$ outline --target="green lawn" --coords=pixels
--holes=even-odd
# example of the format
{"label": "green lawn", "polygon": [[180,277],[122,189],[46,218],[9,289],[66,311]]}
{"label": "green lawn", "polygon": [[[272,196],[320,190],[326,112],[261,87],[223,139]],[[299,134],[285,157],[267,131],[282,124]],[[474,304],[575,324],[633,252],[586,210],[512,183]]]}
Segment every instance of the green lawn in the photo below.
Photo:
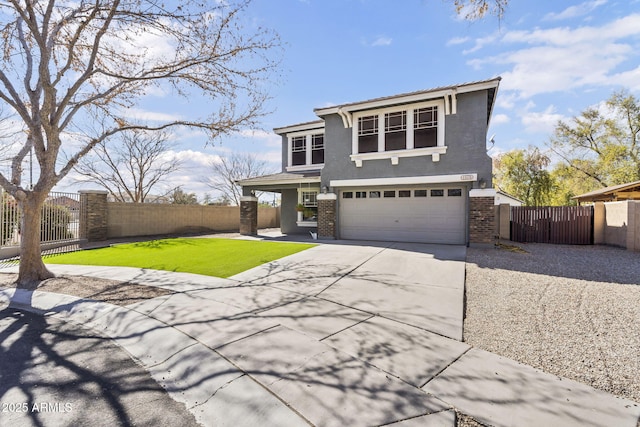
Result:
{"label": "green lawn", "polygon": [[54,264],[95,265],[106,266],[123,266],[192,273],[220,277],[229,277],[254,267],[316,246],[312,244],[289,243],[208,238],[176,238],[118,245],[106,248],[79,251],[47,257],[44,262]]}

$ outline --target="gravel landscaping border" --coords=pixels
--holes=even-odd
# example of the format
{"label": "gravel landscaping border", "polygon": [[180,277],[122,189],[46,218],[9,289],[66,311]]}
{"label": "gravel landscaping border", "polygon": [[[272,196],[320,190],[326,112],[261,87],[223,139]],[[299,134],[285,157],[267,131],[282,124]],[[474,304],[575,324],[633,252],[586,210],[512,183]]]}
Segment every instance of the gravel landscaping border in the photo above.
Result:
{"label": "gravel landscaping border", "polygon": [[468,248],[466,263],[466,308],[464,330],[464,341],[471,345],[518,361],[556,375],[572,379],[625,398],[640,402],[640,295],[640,254],[613,247],[530,244],[516,244],[506,242],[493,249]]}
{"label": "gravel landscaping border", "polygon": [[[87,299],[121,306],[125,306],[145,300],[158,297],[172,294],[176,292],[166,289],[157,287],[92,277],[84,276],[60,276],[42,281],[38,286],[37,291],[41,291],[65,294]],[[14,288],[18,274],[0,273],[0,288]]]}

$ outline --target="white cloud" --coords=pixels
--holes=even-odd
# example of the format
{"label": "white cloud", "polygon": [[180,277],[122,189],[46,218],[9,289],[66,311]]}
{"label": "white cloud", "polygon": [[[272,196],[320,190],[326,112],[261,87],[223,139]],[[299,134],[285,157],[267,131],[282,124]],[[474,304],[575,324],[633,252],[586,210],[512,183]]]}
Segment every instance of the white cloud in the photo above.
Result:
{"label": "white cloud", "polygon": [[199,151],[189,150],[182,150],[178,151],[170,150],[164,154],[168,157],[174,157],[181,161],[182,167],[181,169],[185,169],[188,170],[192,166],[196,165],[201,166],[209,166],[213,162],[218,162],[220,157],[219,155],[215,154],[211,154]]}
{"label": "white cloud", "polygon": [[608,0],[595,0],[582,3],[577,5],[571,6],[558,13],[550,13],[545,16],[543,20],[551,20],[555,21],[568,19],[586,15],[588,14],[597,8],[607,3]]}
{"label": "white cloud", "polygon": [[516,100],[517,97],[515,93],[511,92],[512,93],[502,93],[497,97],[496,102],[496,107],[501,108],[507,110],[512,110],[515,106]]}
{"label": "white cloud", "polygon": [[383,46],[388,46],[392,44],[392,38],[391,38],[384,36],[380,36],[370,44],[372,47]]}
{"label": "white cloud", "polygon": [[455,37],[447,41],[446,45],[448,46],[464,44],[471,39],[468,37]]}
{"label": "white cloud", "polygon": [[183,118],[178,115],[156,112],[150,111],[134,108],[129,108],[124,111],[126,117],[137,120],[156,122],[165,121],[173,121],[180,120]]}
{"label": "white cloud", "polygon": [[[507,51],[501,54],[486,58],[469,60],[468,64],[478,69],[488,66],[508,66],[509,70],[501,73],[503,80],[501,86],[504,90],[517,92],[519,98],[527,98],[543,93],[560,92],[577,88],[585,89],[594,86],[605,86],[625,82],[637,87],[637,78],[640,70],[626,71],[617,71],[618,67],[633,57],[637,51],[637,47],[632,44],[631,38],[640,36],[640,14],[633,14],[601,26],[586,26],[573,29],[568,27],[507,32],[496,42],[503,44],[526,44],[523,48]],[[483,46],[486,42],[485,38],[476,40],[476,46]]]}
{"label": "white cloud", "polygon": [[499,37],[499,33],[495,33],[488,36],[483,37],[475,40],[475,44],[472,48],[464,50],[461,52],[465,55],[475,52],[481,49],[485,46],[495,43]]}
{"label": "white cloud", "polygon": [[243,137],[257,140],[261,142],[266,146],[271,147],[280,147],[282,143],[282,137],[272,132],[268,132],[263,130],[244,130],[239,132],[239,135]]}
{"label": "white cloud", "polygon": [[640,66],[634,69],[618,73],[611,76],[612,83],[626,87],[635,92],[640,91]]}
{"label": "white cloud", "polygon": [[256,153],[256,158],[272,164],[274,165],[274,170],[280,167],[282,162],[282,155],[281,151],[270,151],[268,152]]}
{"label": "white cloud", "polygon": [[568,119],[564,116],[556,112],[556,108],[552,105],[541,112],[535,112],[525,111],[522,115],[521,119],[526,131],[530,133],[536,133],[551,134],[553,131],[558,121]]}
{"label": "white cloud", "polygon": [[497,114],[493,116],[491,123],[494,125],[509,123],[511,120],[509,116],[505,114]]}

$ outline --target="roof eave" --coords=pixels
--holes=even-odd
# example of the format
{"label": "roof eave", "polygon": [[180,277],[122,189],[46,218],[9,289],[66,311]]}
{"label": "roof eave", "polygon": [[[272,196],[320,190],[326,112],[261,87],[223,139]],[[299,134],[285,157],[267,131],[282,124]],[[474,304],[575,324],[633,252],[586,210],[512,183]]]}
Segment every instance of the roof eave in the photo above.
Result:
{"label": "roof eave", "polygon": [[322,129],[325,127],[324,120],[317,120],[311,122],[301,123],[273,129],[274,133],[281,135],[290,133],[295,132],[311,130]]}
{"label": "roof eave", "polygon": [[493,89],[497,89],[501,80],[501,76],[494,79],[478,82],[450,86],[412,93],[404,94],[355,103],[346,104],[323,108],[317,108],[313,111],[320,117],[332,114],[338,114],[342,112],[352,112],[383,107],[392,104],[405,104],[443,97],[452,93],[465,93],[483,90]]}

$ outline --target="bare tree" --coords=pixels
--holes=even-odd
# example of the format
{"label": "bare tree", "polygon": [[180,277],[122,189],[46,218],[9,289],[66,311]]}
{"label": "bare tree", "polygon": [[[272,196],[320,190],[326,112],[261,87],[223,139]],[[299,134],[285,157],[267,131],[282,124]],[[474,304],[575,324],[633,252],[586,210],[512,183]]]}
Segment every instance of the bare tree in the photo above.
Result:
{"label": "bare tree", "polygon": [[466,20],[472,21],[480,19],[488,15],[492,15],[496,17],[500,20],[502,19],[509,2],[509,0],[447,0],[452,1],[456,9],[456,13]]}
{"label": "bare tree", "polygon": [[167,133],[136,130],[130,132],[120,133],[120,142],[103,141],[96,145],[90,154],[81,159],[75,169],[78,173],[103,186],[116,201],[127,202],[144,203],[151,190],[179,168],[180,164],[179,158],[169,153],[172,146],[169,141]]}
{"label": "bare tree", "polygon": [[266,161],[259,160],[255,154],[249,153],[240,153],[234,152],[227,156],[219,156],[219,159],[210,162],[210,168],[211,176],[205,178],[204,183],[214,190],[218,191],[224,199],[229,199],[234,205],[239,205],[242,194],[241,189],[236,183],[237,180],[256,177],[267,174],[271,172]]}
{"label": "bare tree", "polygon": [[10,167],[13,156],[14,141],[20,137],[20,135],[24,136],[25,134],[23,128],[16,128],[15,118],[6,113],[4,106],[0,103],[0,165],[7,166],[7,161]]}
{"label": "bare tree", "polygon": [[[277,36],[266,30],[252,26],[244,30],[242,17],[251,0],[157,2],[153,0],[0,0],[0,101],[25,124],[26,136],[14,155],[10,174],[0,174],[0,185],[16,197],[23,212],[22,234],[18,287],[34,289],[39,281],[54,276],[46,268],[41,259],[39,234],[41,209],[50,189],[70,172],[81,158],[102,142],[119,133],[139,129],[154,131],[180,126],[202,129],[214,137],[253,125],[264,112],[263,103],[267,97],[263,82],[275,69],[277,62],[271,59],[279,45]],[[211,109],[202,116],[185,119],[178,116],[149,124],[130,112],[152,88],[186,99],[197,96],[207,99]],[[21,179],[21,163],[32,148],[38,164],[39,176],[32,189],[25,188]]]}

